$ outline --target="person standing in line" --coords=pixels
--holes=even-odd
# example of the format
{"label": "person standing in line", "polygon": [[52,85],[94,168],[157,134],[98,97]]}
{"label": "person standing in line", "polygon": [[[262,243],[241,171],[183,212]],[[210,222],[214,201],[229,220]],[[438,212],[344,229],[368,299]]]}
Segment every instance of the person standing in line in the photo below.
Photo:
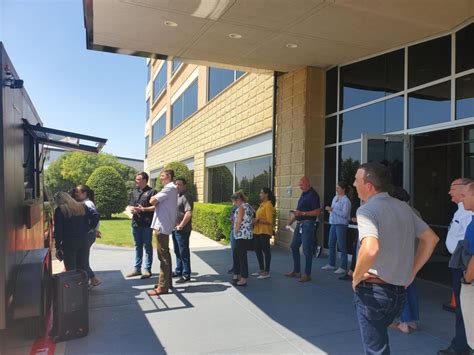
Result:
{"label": "person standing in line", "polygon": [[232,195],[231,200],[237,208],[235,212],[233,230],[234,228],[234,237],[236,241],[234,252],[234,264],[233,268],[234,272],[233,280],[235,285],[241,287],[247,285],[248,273],[248,269],[247,250],[251,249],[253,241],[252,223],[255,210],[247,203],[247,198],[242,191],[237,191]]}
{"label": "person standing in line", "polygon": [[260,271],[257,278],[260,279],[265,279],[270,277],[270,269],[271,255],[270,240],[273,233],[273,221],[275,201],[275,197],[271,189],[265,187],[261,190],[259,195],[260,199],[260,205],[256,212],[256,217],[253,222],[254,222],[253,233],[255,249],[256,254],[259,265]]}
{"label": "person standing in line", "polygon": [[[451,255],[456,248],[459,241],[463,240],[465,236],[467,227],[472,219],[473,213],[464,209],[463,198],[463,189],[472,181],[465,178],[457,178],[451,183],[449,193],[452,202],[457,204],[458,208],[454,215],[447,234],[446,241],[446,247]],[[466,335],[460,297],[461,285],[461,281],[463,277],[463,270],[458,268],[450,268],[452,279],[452,286],[457,306],[455,310],[455,334],[448,348],[438,351],[438,355],[463,354],[469,354],[470,350],[467,340]]]}
{"label": "person standing in line", "polygon": [[172,235],[174,250],[176,257],[176,268],[173,277],[180,277],[175,283],[180,284],[190,281],[191,277],[190,247],[189,246],[192,229],[192,215],[194,199],[191,194],[187,189],[187,183],[186,179],[182,177],[178,177],[175,181],[175,184],[178,191],[178,218],[176,228],[173,230]]}
{"label": "person standing in line", "polygon": [[[390,173],[387,167],[378,163],[365,163],[358,168],[355,178],[354,185],[361,200],[366,202],[357,211],[357,218],[359,234],[360,246],[356,268],[353,274],[352,286],[354,291],[354,302],[365,354],[390,354],[389,340],[387,328],[401,313],[406,300],[406,292],[405,288],[411,284],[422,267],[430,258],[439,239],[426,223],[419,218],[406,203],[391,197],[387,192],[390,186]],[[414,245],[416,237],[420,242],[415,254]]]}
{"label": "person standing in line", "polygon": [[[132,190],[130,202],[128,208],[132,215],[132,234],[134,238],[135,248],[135,262],[134,269],[131,273],[127,274],[127,277],[141,276],[144,279],[151,277],[152,273],[153,250],[152,243],[152,233],[151,224],[155,207],[150,204],[150,199],[157,192],[148,185],[149,177],[146,172],[141,172],[135,176],[136,189]],[[144,271],[142,275],[142,270],[143,249],[145,249],[146,258]]]}
{"label": "person standing in line", "polygon": [[[312,187],[308,177],[304,176],[299,180],[299,186],[302,192],[297,205],[297,209],[293,211],[293,215],[285,228],[289,229],[292,224],[296,221],[298,222],[294,231],[291,246],[293,261],[293,271],[283,274],[288,277],[297,277],[299,282],[307,282],[311,280],[312,262],[314,247],[314,237],[316,225],[318,222],[318,217],[321,212],[320,199],[318,194]],[[303,245],[303,253],[305,257],[305,272],[301,275],[300,250],[301,245]]]}
{"label": "person standing in line", "polygon": [[155,210],[151,226],[157,242],[157,252],[160,263],[160,273],[158,287],[147,292],[150,296],[158,296],[163,294],[167,294],[172,287],[172,266],[171,257],[169,249],[169,237],[175,228],[178,215],[177,211],[178,199],[178,191],[176,186],[173,182],[174,176],[174,172],[171,168],[160,172],[160,180],[163,186],[162,190],[150,198],[150,203],[155,206]]}
{"label": "person standing in line", "polygon": [[[98,214],[95,204],[94,193],[89,186],[85,185],[78,185],[75,190],[75,199],[79,202],[84,202],[88,208],[97,212]],[[90,251],[92,246],[95,242],[96,238],[100,238],[100,233],[99,229],[100,225],[99,222],[95,228],[96,229],[92,229],[88,232],[89,252],[89,257],[88,268],[87,272],[89,277],[90,287],[95,287],[101,284],[101,282],[95,275],[90,265]]]}
{"label": "person standing in line", "polygon": [[[347,236],[347,232],[350,216],[352,203],[348,195],[350,187],[345,182],[341,181],[336,186],[336,195],[333,199],[331,205],[325,208],[329,213],[329,221],[330,225],[329,236],[329,263],[321,268],[323,270],[335,270],[334,274],[346,274],[348,270]],[[336,248],[338,248],[341,254],[341,266],[336,270]]]}
{"label": "person standing in line", "polygon": [[234,254],[235,246],[236,242],[234,234],[234,229],[233,227],[235,222],[234,218],[236,209],[237,209],[235,205],[231,208],[231,212],[229,218],[231,226],[230,237],[229,235],[231,250],[231,254],[233,263],[231,268],[226,272],[229,274],[233,274],[234,272],[234,267],[235,261]]}
{"label": "person standing in line", "polygon": [[[466,230],[465,239],[468,243],[467,252],[470,256],[470,260],[464,273],[460,294],[462,313],[464,316],[464,322],[468,345],[472,348],[474,348],[474,216],[472,219]],[[464,207],[470,211],[474,211],[474,183],[471,183],[466,187],[464,201]]]}

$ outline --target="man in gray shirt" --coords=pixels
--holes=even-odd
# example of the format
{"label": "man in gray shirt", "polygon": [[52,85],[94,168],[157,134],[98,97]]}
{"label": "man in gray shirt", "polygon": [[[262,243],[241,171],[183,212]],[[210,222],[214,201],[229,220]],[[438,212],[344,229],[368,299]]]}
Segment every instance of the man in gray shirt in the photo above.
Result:
{"label": "man in gray shirt", "polygon": [[149,295],[154,295],[158,296],[162,294],[166,294],[172,286],[171,273],[172,268],[171,261],[171,257],[169,249],[169,237],[176,225],[177,217],[177,204],[178,194],[177,189],[173,182],[174,174],[173,169],[163,170],[160,174],[160,180],[163,186],[162,190],[150,198],[150,203],[155,206],[155,210],[151,226],[154,235],[157,241],[157,251],[160,262],[160,274],[158,286],[157,288],[148,292]]}
{"label": "man in gray shirt", "polygon": [[[406,301],[406,293],[405,288],[413,282],[417,273],[430,258],[439,239],[436,235],[412,210],[409,205],[389,196],[387,192],[390,187],[390,171],[380,163],[367,163],[361,165],[356,173],[354,185],[357,190],[360,199],[366,203],[357,210],[357,216],[360,246],[356,268],[353,275],[354,300],[364,348],[366,354],[390,354],[387,328],[401,312]],[[415,238],[419,238],[419,244],[415,254]]]}

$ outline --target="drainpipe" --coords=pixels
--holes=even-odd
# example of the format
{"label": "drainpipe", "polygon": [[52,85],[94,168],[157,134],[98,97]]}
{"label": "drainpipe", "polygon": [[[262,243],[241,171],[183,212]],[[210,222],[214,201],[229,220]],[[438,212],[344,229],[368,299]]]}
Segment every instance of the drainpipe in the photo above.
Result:
{"label": "drainpipe", "polygon": [[273,98],[273,107],[272,130],[272,190],[276,189],[275,188],[275,181],[276,173],[275,175],[276,161],[276,122],[277,96],[277,92],[278,88],[277,81],[277,72],[274,72]]}

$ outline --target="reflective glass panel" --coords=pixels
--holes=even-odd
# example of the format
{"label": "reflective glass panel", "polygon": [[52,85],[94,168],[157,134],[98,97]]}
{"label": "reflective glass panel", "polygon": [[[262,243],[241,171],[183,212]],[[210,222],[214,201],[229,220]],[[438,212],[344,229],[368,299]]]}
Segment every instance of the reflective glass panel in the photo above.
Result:
{"label": "reflective glass panel", "polygon": [[450,75],[451,71],[451,36],[446,36],[408,47],[408,87],[410,88],[430,82]]}
{"label": "reflective glass panel", "polygon": [[337,111],[337,67],[336,67],[326,72],[326,115],[333,113]]}
{"label": "reflective glass panel", "polygon": [[220,68],[216,68],[210,67],[209,70],[209,80],[208,99],[211,100],[231,84],[235,81],[235,70],[229,70]]}
{"label": "reflective glass panel", "polygon": [[326,118],[325,125],[325,144],[327,145],[336,143],[337,127],[337,116],[331,116],[333,117]]}
{"label": "reflective glass panel", "polygon": [[155,143],[166,135],[166,113],[165,113],[153,124],[152,129],[152,144],[154,144]]}
{"label": "reflective glass panel", "polygon": [[340,109],[345,109],[389,95],[404,90],[404,49],[389,53],[345,66],[340,68]]}
{"label": "reflective glass panel", "polygon": [[180,60],[176,59],[172,61],[172,73],[173,75],[180,66],[181,66],[182,62]]}
{"label": "reflective glass panel", "polygon": [[147,99],[146,102],[146,120],[148,120],[150,112],[150,99]]}
{"label": "reflective glass panel", "polygon": [[259,202],[259,193],[262,188],[267,187],[271,187],[271,156],[236,162],[236,190],[243,190],[246,195],[247,195],[249,203],[254,206],[258,206]]}
{"label": "reflective glass panel", "polygon": [[234,163],[230,163],[221,166],[209,168],[208,171],[208,189],[209,193],[208,200],[211,204],[212,203],[230,202],[230,198],[234,191],[233,189],[234,183]]}
{"label": "reflective glass panel", "polygon": [[[474,117],[474,74],[470,74],[456,79],[456,119],[461,119],[465,118]],[[474,41],[473,46],[474,48]]]}
{"label": "reflective glass panel", "polygon": [[[334,196],[334,189],[336,182],[336,147],[325,148],[324,173],[324,205],[330,205],[331,201]],[[329,216],[327,211],[325,211],[325,221],[329,221]]]}
{"label": "reflective glass panel", "polygon": [[153,101],[157,101],[156,100],[161,93],[166,89],[167,79],[167,63],[165,62],[160,69],[160,70],[153,83]]}
{"label": "reflective glass panel", "polygon": [[474,68],[474,23],[460,30],[456,34],[456,71],[457,73]]}
{"label": "reflective glass panel", "polygon": [[339,131],[340,129],[340,141],[346,141],[356,139],[360,139],[362,133],[387,133],[402,130],[404,126],[403,121],[404,113],[403,106],[404,104],[402,95],[395,98],[387,100],[365,107],[355,110],[347,112],[340,116]]}
{"label": "reflective glass panel", "polygon": [[433,86],[408,94],[408,124],[409,128],[413,128],[450,121],[451,102],[450,97],[450,81]]}
{"label": "reflective glass panel", "polygon": [[198,85],[196,79],[177,100],[173,103],[172,108],[172,129],[173,129],[190,116],[197,111],[197,105]]}
{"label": "reflective glass panel", "polygon": [[[357,170],[361,163],[361,143],[353,143],[339,146],[339,177],[338,181],[343,181],[352,187],[355,179],[355,175]],[[358,197],[357,192],[354,187],[351,192],[352,202],[352,206],[351,215],[354,216],[357,209],[360,205],[360,201]],[[332,193],[333,198],[335,194],[335,184],[330,190]]]}

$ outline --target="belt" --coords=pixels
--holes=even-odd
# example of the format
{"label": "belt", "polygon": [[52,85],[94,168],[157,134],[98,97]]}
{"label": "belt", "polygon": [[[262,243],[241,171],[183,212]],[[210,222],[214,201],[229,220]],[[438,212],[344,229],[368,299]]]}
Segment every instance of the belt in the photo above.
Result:
{"label": "belt", "polygon": [[373,277],[371,278],[369,278],[363,281],[363,282],[373,284],[387,284],[386,282],[379,278]]}
{"label": "belt", "polygon": [[303,221],[299,221],[295,222],[298,224],[311,223],[315,223],[318,221],[316,220],[301,220]]}

